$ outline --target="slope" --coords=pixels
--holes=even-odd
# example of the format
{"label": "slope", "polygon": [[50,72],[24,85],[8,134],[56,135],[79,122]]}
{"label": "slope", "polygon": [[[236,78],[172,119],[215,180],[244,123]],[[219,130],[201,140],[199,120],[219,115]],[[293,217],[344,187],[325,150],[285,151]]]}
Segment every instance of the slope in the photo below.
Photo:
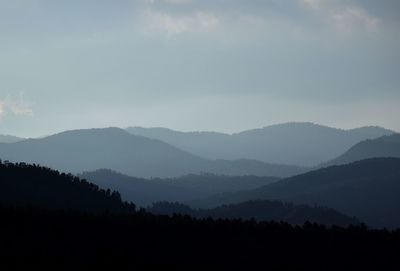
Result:
{"label": "slope", "polygon": [[400,196],[400,159],[394,158],[377,158],[360,161],[346,165],[329,167],[282,180],[277,182],[254,190],[228,194],[223,194],[191,203],[192,206],[203,207],[210,207],[230,203],[234,203],[258,199],[274,199],[298,203],[325,206],[335,209],[345,214],[355,216],[365,222],[369,225],[377,227],[400,227]]}
{"label": "slope", "polygon": [[86,172],[78,176],[86,179],[106,189],[110,189],[120,191],[123,199],[128,201],[132,201],[141,206],[148,206],[154,202],[165,201],[176,201],[180,202],[193,200],[213,195],[218,193],[233,192],[252,189],[277,181],[279,179],[275,177],[239,176],[222,176],[210,174],[194,175],[196,174],[186,175],[178,178],[162,179],[158,178],[146,179],[127,176],[110,170],[103,169],[92,172]]}
{"label": "slope", "polygon": [[341,165],[365,159],[379,157],[400,157],[400,134],[392,134],[394,135],[384,136],[376,139],[366,140],[359,143],[352,147],[347,151],[343,154],[337,158],[323,165],[324,166],[337,165]]}

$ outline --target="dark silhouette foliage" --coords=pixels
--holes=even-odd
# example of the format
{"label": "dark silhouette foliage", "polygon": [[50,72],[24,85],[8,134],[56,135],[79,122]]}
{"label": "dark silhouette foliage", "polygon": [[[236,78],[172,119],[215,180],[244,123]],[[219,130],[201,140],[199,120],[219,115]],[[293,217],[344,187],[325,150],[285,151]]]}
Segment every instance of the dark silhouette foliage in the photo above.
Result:
{"label": "dark silhouette foliage", "polygon": [[256,220],[195,218],[185,215],[164,216],[151,214],[142,209],[135,210],[134,205],[121,202],[119,194],[110,190],[101,190],[97,186],[75,177],[35,165],[0,163],[0,270],[162,270],[253,270],[257,269],[288,270],[333,270],[352,269],[399,270],[398,253],[400,246],[400,231],[372,230],[363,225],[345,227],[328,227],[307,222],[301,226],[295,226],[282,222],[257,222]]}
{"label": "dark silhouette foliage", "polygon": [[24,270],[42,269],[63,270],[134,270],[214,270],[375,270],[399,270],[398,253],[400,246],[400,231],[370,230],[363,226],[353,226],[346,228],[334,227],[330,228],[306,222],[303,226],[292,226],[286,223],[231,220],[194,219],[188,216],[176,215],[172,217],[152,215],[142,211],[131,214],[91,214],[72,211],[49,211],[31,208],[0,208],[1,221],[0,226],[0,269],[5,270],[19,269]]}
{"label": "dark silhouette foliage", "polygon": [[135,205],[122,202],[120,194],[115,191],[100,189],[98,186],[76,177],[70,174],[61,173],[51,169],[34,165],[30,165],[23,163],[0,162],[0,204],[3,206],[24,206],[29,205],[54,209],[64,208],[65,209],[71,208],[85,211],[98,212],[110,211],[115,212],[130,212],[135,210]]}
{"label": "dark silhouette foliage", "polygon": [[342,214],[330,208],[316,206],[312,207],[305,205],[295,205],[291,203],[285,203],[278,201],[256,200],[235,204],[225,205],[210,209],[193,209],[181,203],[159,202],[154,204],[147,209],[150,213],[165,215],[184,214],[199,218],[206,218],[241,219],[261,221],[283,221],[292,224],[302,225],[308,221],[315,223],[327,225],[347,226],[360,224],[360,221],[355,218]]}

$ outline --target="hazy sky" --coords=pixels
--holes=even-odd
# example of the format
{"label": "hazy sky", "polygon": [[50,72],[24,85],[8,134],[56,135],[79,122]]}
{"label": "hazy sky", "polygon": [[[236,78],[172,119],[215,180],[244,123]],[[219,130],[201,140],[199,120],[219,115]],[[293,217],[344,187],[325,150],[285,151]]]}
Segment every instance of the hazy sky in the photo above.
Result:
{"label": "hazy sky", "polygon": [[68,129],[113,126],[162,126],[182,130],[213,130],[230,132],[288,121],[309,121],[345,128],[367,125],[379,125],[400,131],[400,0],[101,0],[0,0],[0,133],[24,136],[38,136]]}

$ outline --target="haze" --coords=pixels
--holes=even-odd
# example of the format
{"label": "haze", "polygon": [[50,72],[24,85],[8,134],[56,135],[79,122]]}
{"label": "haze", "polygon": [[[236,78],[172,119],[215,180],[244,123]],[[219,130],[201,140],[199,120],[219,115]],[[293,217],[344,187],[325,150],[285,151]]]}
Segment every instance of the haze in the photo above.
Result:
{"label": "haze", "polygon": [[294,0],[288,1],[274,0],[256,1],[234,0],[230,1],[216,0],[142,0],[100,1],[0,0],[0,133],[29,137],[40,136],[70,129],[113,126],[159,126],[182,130],[211,130],[231,132],[288,121],[310,121],[343,128],[377,125],[400,132],[400,87],[400,2],[396,0]]}

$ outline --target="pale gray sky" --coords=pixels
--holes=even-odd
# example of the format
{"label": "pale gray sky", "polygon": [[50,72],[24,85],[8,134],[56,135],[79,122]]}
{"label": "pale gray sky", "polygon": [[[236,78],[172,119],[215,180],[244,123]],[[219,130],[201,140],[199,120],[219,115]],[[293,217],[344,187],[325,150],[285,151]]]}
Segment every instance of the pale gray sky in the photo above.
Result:
{"label": "pale gray sky", "polygon": [[230,132],[288,121],[308,121],[345,128],[367,125],[378,125],[400,131],[400,31],[400,1],[396,0],[123,0],[116,1],[108,0],[0,0],[0,133],[24,136],[38,136],[69,129],[112,126],[160,126],[183,130],[212,130]]}

